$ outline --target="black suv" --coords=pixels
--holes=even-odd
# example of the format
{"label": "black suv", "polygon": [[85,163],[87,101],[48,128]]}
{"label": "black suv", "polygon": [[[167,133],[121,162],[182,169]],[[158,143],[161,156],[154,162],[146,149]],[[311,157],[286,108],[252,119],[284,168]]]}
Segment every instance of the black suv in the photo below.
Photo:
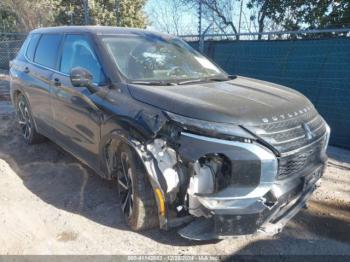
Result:
{"label": "black suv", "polygon": [[105,179],[117,180],[122,210],[127,222],[134,231],[159,226],[163,229],[179,227],[179,233],[184,237],[200,240],[255,233],[276,234],[305,204],[323,173],[326,159],[326,150],[330,133],[329,127],[307,98],[296,91],[279,85],[244,77],[229,75],[179,38],[143,30],[111,27],[73,27],[39,28],[30,33],[17,56],[10,64],[12,102],[16,108],[19,122],[25,140],[29,145],[42,141],[44,137],[49,138],[92,168]]}

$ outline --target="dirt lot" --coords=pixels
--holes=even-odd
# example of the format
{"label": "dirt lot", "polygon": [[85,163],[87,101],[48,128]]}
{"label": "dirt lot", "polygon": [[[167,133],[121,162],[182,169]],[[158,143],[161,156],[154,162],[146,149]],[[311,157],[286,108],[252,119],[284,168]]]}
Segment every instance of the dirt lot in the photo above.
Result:
{"label": "dirt lot", "polygon": [[[33,146],[27,146],[20,136],[13,112],[7,101],[8,97],[6,93],[8,87],[6,81],[0,81],[0,254],[166,254],[213,254],[217,255],[250,254],[350,254],[350,151],[330,147],[328,167],[321,186],[316,192],[310,202],[309,209],[303,211],[292,220],[281,234],[273,238],[253,237],[207,242],[193,242],[180,238],[175,231],[167,232],[154,230],[138,233],[130,231],[123,221],[116,192],[116,185],[101,179],[89,169],[51,142]],[[0,80],[6,77],[0,75]]]}

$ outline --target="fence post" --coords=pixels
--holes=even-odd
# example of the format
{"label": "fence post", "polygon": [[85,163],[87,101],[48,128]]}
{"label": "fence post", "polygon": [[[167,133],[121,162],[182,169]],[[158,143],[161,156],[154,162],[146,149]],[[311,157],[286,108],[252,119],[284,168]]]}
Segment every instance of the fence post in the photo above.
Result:
{"label": "fence post", "polygon": [[202,54],[204,51],[204,38],[206,34],[210,28],[213,24],[213,22],[209,24],[209,25],[200,36],[199,41],[199,50]]}
{"label": "fence post", "polygon": [[5,61],[9,62],[6,64],[6,68],[9,68],[9,64],[10,60],[11,60],[10,50],[9,41],[6,41],[6,46],[5,44],[6,48],[7,60]]}
{"label": "fence post", "polygon": [[83,0],[84,16],[84,21],[85,25],[88,25],[90,23],[89,16],[89,4],[88,0]]}

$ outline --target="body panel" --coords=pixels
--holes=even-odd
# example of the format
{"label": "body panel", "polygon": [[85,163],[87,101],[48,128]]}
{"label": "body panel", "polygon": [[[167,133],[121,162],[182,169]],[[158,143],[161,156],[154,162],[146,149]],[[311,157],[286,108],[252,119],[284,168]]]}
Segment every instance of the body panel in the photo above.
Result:
{"label": "body panel", "polygon": [[[100,111],[90,99],[91,94],[85,87],[79,88],[71,86],[69,77],[56,73],[52,75],[51,95],[53,118],[53,136],[54,140],[60,141],[63,145],[82,158],[91,165],[98,166],[98,161],[100,134],[100,130],[102,113]],[[60,84],[58,85],[54,79],[58,80]]]}
{"label": "body panel", "polygon": [[232,81],[204,83],[180,86],[151,86],[129,85],[130,91],[135,99],[157,106],[165,110],[192,118],[216,122],[237,124],[242,125],[255,125],[263,123],[263,119],[268,119],[275,116],[279,118],[282,115],[293,114],[306,107],[312,105],[309,101],[299,93],[291,89],[265,82],[255,80],[243,77],[238,77]]}

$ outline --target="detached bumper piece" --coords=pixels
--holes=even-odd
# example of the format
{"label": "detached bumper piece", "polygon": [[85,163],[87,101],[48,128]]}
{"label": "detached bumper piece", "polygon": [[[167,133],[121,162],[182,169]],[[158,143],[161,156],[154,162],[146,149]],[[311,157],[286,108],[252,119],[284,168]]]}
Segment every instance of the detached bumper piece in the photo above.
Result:
{"label": "detached bumper piece", "polygon": [[317,188],[319,180],[323,173],[324,169],[323,166],[311,174],[304,178],[303,182],[297,187],[281,196],[273,207],[269,208],[267,207],[256,213],[244,214],[234,214],[230,215],[226,211],[225,214],[216,213],[210,219],[202,218],[198,218],[183,228],[178,231],[181,236],[188,239],[202,241],[216,239],[220,239],[236,237],[244,235],[252,235],[259,234],[272,236],[279,233],[288,222],[292,218],[303,208],[315,189]]}

